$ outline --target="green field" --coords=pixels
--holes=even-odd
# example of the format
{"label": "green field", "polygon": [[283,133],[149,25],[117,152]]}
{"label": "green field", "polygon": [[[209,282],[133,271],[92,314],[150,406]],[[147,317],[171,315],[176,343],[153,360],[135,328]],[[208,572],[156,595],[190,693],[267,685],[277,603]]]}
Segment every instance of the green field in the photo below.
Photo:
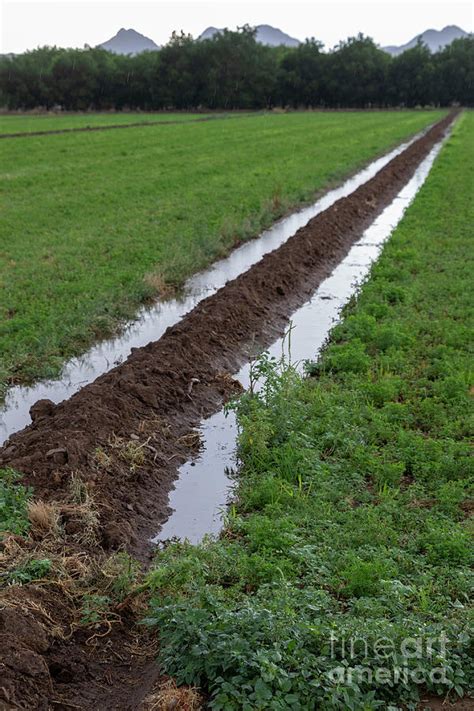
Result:
{"label": "green field", "polygon": [[240,423],[240,452],[243,463],[236,505],[231,509],[223,538],[200,546],[172,545],[159,555],[148,582],[157,595],[148,620],[159,631],[161,669],[181,683],[194,684],[211,693],[211,709],[322,709],[363,711],[425,708],[417,705],[419,695],[455,698],[474,688],[472,645],[472,518],[474,482],[468,419],[472,411],[472,355],[469,351],[473,326],[472,247],[474,164],[474,113],[463,115],[420,192],[393,235],[357,299],[349,305],[319,363],[308,364],[309,377],[298,376],[289,365],[260,362],[267,385],[260,395],[245,395],[236,406]]}
{"label": "green field", "polygon": [[0,115],[0,134],[21,133],[27,133],[41,131],[51,131],[89,127],[112,126],[139,123],[169,121],[186,121],[205,117],[209,114],[177,113],[110,113],[86,114],[64,114],[53,115],[49,114],[27,115]]}
{"label": "green field", "polygon": [[290,208],[309,200],[315,193],[333,183],[408,136],[440,118],[442,111],[398,111],[265,115],[217,121],[89,133],[80,133],[2,140],[0,258],[0,387],[57,374],[65,358],[81,353],[97,338],[111,334],[122,320],[133,316],[140,303],[161,291],[164,284],[175,284],[231,249],[239,240],[252,236]]}

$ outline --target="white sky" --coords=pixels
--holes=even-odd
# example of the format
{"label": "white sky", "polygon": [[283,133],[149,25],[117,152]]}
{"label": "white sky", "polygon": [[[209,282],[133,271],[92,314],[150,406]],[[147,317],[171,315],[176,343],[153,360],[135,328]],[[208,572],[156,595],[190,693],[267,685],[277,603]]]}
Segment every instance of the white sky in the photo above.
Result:
{"label": "white sky", "polygon": [[159,45],[165,43],[174,29],[183,30],[197,36],[209,25],[232,28],[244,24],[270,24],[299,39],[314,36],[330,48],[340,40],[361,32],[370,36],[381,45],[402,44],[429,28],[439,29],[454,23],[469,32],[473,30],[473,2],[462,0],[373,0],[366,2],[355,0],[297,0],[284,2],[280,0],[221,0],[212,2],[200,0],[132,0],[118,2],[114,0],[58,0],[54,2],[42,0],[0,0],[0,53],[18,52],[44,45],[83,47],[85,43],[92,46],[109,39],[122,27],[134,29],[151,38]]}

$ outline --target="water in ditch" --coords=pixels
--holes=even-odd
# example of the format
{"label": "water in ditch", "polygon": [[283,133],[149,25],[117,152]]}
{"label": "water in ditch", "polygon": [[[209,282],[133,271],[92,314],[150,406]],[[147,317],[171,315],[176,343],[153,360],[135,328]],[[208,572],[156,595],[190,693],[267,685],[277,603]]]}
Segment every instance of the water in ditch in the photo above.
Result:
{"label": "water in ditch", "polygon": [[376,160],[338,187],[329,191],[311,205],[280,220],[254,240],[249,241],[234,251],[226,258],[217,262],[208,269],[195,275],[186,282],[182,296],[171,300],[158,302],[151,308],[142,310],[135,321],[129,325],[119,337],[99,343],[80,358],[73,359],[66,364],[59,379],[42,381],[31,387],[19,386],[11,388],[8,392],[4,405],[0,410],[0,446],[13,434],[30,423],[29,409],[39,399],[47,398],[56,403],[68,398],[81,388],[126,359],[133,348],[141,347],[160,338],[167,328],[175,324],[204,298],[214,293],[228,282],[247,270],[267,253],[277,248],[313,217],[330,206],[339,199],[348,195],[371,178],[392,159],[418,138],[420,134],[403,144]]}
{"label": "water in ditch", "polygon": [[[316,359],[343,307],[368,275],[371,266],[378,257],[385,242],[401,219],[407,207],[414,198],[427,177],[434,161],[441,148],[441,141],[420,164],[412,178],[368,229],[327,279],[323,281],[310,300],[291,316],[291,359],[294,365],[301,367],[304,361]],[[173,512],[154,539],[153,543],[160,544],[173,538],[189,540],[193,544],[200,542],[205,535],[216,535],[221,530],[227,504],[232,494],[233,480],[230,474],[236,463],[236,443],[237,429],[235,416],[231,411],[227,416],[222,410],[202,422],[200,431],[203,447],[199,457],[181,466],[174,490],[170,493],[170,506]],[[249,385],[250,364],[246,364],[235,376],[245,388]],[[283,339],[278,339],[267,351],[273,356],[280,357],[285,345]]]}

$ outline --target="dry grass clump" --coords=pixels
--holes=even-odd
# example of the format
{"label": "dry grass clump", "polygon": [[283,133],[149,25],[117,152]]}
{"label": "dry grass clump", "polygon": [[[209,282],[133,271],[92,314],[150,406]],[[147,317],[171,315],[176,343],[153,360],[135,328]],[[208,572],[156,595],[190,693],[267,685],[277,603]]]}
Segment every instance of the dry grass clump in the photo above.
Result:
{"label": "dry grass clump", "polygon": [[169,423],[165,418],[158,416],[149,419],[143,420],[139,423],[138,432],[142,434],[146,433],[150,433],[154,435],[158,435],[167,438],[170,436],[171,431],[171,427]]}
{"label": "dry grass clump", "polygon": [[151,290],[154,295],[164,299],[169,298],[174,294],[176,290],[174,286],[168,283],[161,270],[155,270],[144,274],[143,280],[147,287]]}
{"label": "dry grass clump", "polygon": [[61,512],[67,518],[66,531],[73,539],[77,543],[87,546],[94,546],[98,544],[99,540],[99,514],[92,504],[92,499],[86,503],[81,505],[66,505],[62,507]]}
{"label": "dry grass clump", "polygon": [[195,687],[178,687],[173,679],[167,679],[160,681],[158,690],[151,693],[144,701],[142,707],[142,711],[198,711],[203,708],[203,701],[201,696]]}
{"label": "dry grass clump", "polygon": [[55,537],[60,534],[59,513],[57,506],[51,503],[46,503],[40,500],[35,500],[28,503],[28,517],[31,524],[31,531],[34,536],[39,536],[44,537],[48,535]]}
{"label": "dry grass clump", "polygon": [[70,534],[76,542],[84,545],[93,546],[97,544],[99,539],[99,514],[87,483],[81,480],[79,476],[72,474],[70,484],[70,496],[72,503],[62,505],[60,509],[62,517],[67,520],[66,527],[66,532]]}
{"label": "dry grass clump", "polygon": [[94,459],[96,463],[100,468],[106,470],[110,468],[111,462],[111,456],[101,447],[97,447],[94,453]]}
{"label": "dry grass clump", "polygon": [[177,439],[177,444],[196,451],[203,447],[202,434],[197,430],[193,430]]}
{"label": "dry grass clump", "polygon": [[0,549],[0,570],[2,571],[1,576],[5,576],[6,572],[15,566],[17,562],[24,558],[27,550],[27,542],[21,538],[13,535],[7,535],[2,541]]}
{"label": "dry grass clump", "polygon": [[215,376],[214,381],[220,385],[227,396],[232,395],[236,395],[242,393],[244,389],[241,383],[234,376],[227,372],[222,371],[224,372],[220,372]]}
{"label": "dry grass clump", "polygon": [[119,458],[120,459],[129,465],[131,472],[134,472],[138,467],[143,466],[146,460],[146,455],[145,451],[148,446],[148,439],[146,442],[142,443],[136,439],[131,438],[127,440],[114,434],[109,441],[110,446],[116,453]]}
{"label": "dry grass clump", "polygon": [[91,560],[84,552],[83,554],[65,555],[61,556],[61,565],[65,575],[72,580],[85,580],[90,575],[91,565]]}

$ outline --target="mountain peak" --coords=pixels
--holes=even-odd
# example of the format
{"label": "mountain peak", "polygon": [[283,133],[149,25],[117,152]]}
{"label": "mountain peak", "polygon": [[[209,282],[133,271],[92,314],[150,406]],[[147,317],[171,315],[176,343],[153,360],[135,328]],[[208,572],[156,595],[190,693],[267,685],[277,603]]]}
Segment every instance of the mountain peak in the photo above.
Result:
{"label": "mountain peak", "polygon": [[400,46],[394,46],[382,47],[385,51],[393,56],[397,56],[405,51],[414,47],[421,40],[433,53],[437,52],[450,44],[453,40],[465,37],[469,34],[456,25],[448,25],[441,30],[429,29],[418,35],[405,44]]}
{"label": "mountain peak", "polygon": [[115,54],[134,55],[138,54],[144,51],[154,51],[159,49],[158,45],[151,39],[131,28],[127,29],[122,27],[113,38],[97,46]]}
{"label": "mountain peak", "polygon": [[[256,32],[256,40],[261,44],[272,46],[278,46],[282,45],[289,46],[298,46],[301,42],[278,29],[266,24],[255,26]],[[211,39],[217,34],[223,32],[223,30],[212,26],[205,29],[198,38],[198,40],[204,40]]]}

